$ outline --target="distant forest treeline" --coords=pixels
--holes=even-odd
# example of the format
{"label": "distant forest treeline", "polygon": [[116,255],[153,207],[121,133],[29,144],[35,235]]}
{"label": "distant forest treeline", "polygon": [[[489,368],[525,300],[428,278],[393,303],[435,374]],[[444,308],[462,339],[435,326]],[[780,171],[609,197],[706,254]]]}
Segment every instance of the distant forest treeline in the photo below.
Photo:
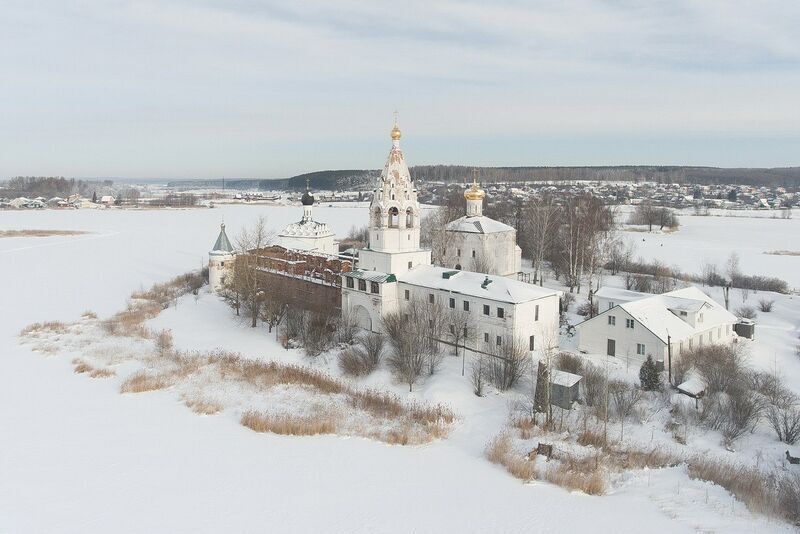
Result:
{"label": "distant forest treeline", "polygon": [[[599,181],[649,181],[665,183],[732,184],[745,184],[759,186],[781,186],[794,189],[800,187],[800,167],[774,168],[737,168],[658,166],[557,167],[474,167],[454,165],[424,165],[410,168],[411,175],[416,180],[461,183],[472,180],[473,169],[477,169],[477,178],[482,183],[505,182],[570,181],[580,180]],[[324,170],[300,175],[285,179],[260,180],[256,179],[225,179],[225,186],[233,189],[286,190],[303,190],[307,179],[314,190],[340,190],[369,188],[380,171],[376,170]],[[176,187],[222,187],[222,180],[194,180],[169,183]]]}

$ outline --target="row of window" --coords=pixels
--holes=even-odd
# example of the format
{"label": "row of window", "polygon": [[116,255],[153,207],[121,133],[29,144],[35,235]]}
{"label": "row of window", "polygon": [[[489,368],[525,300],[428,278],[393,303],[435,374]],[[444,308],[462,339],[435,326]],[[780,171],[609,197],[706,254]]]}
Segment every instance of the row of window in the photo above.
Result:
{"label": "row of window", "polygon": [[[627,318],[625,319],[626,323],[626,325],[625,323],[626,328],[634,329],[635,320]],[[608,325],[615,326],[616,322],[616,317],[612,315],[608,315]]]}
{"label": "row of window", "polygon": [[[496,309],[496,317],[501,318],[505,318],[505,308],[498,306]],[[483,304],[483,315],[487,316],[491,316],[491,307],[487,304]],[[456,299],[451,297],[448,299],[448,305],[450,309],[456,309]],[[469,312],[470,310],[470,301],[464,300],[462,303],[462,310]],[[534,318],[535,322],[539,320],[539,304],[535,305]],[[432,293],[428,293],[428,302],[432,305],[435,301],[435,295]],[[404,300],[409,301],[411,298],[410,290],[404,290]]]}
{"label": "row of window", "polygon": [[[370,282],[370,293],[379,294],[380,290],[380,287],[378,283],[373,281],[374,282]],[[362,279],[358,279],[358,290],[367,292],[367,282]],[[355,285],[354,279],[346,276],[346,287],[350,289],[354,289]]]}
{"label": "row of window", "polygon": [[[456,255],[457,257],[461,257],[461,249],[459,248],[457,248]],[[476,251],[473,249],[471,252],[471,256],[472,258],[476,258]],[[443,249],[442,252],[443,252],[443,256],[446,256],[446,249]]]}

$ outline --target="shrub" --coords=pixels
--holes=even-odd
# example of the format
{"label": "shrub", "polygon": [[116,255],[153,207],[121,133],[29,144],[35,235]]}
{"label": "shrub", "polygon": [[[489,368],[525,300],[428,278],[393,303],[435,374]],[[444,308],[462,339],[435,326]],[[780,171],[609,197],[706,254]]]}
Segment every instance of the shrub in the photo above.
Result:
{"label": "shrub", "polygon": [[584,360],[580,356],[567,352],[560,352],[557,357],[555,365],[557,369],[563,371],[578,375],[582,375],[584,368]]}
{"label": "shrub", "polygon": [[724,437],[726,445],[730,445],[747,431],[753,432],[765,411],[766,404],[759,394],[745,387],[729,388],[726,392],[719,392],[709,395],[704,402],[700,417],[702,422],[710,429],[720,431]]}
{"label": "shrub", "polygon": [[481,397],[483,396],[486,379],[486,363],[484,355],[480,357],[472,362],[471,375],[471,381],[473,388],[473,392],[476,396]]}
{"label": "shrub", "polygon": [[758,301],[759,309],[762,312],[768,313],[772,311],[775,300],[761,299]]}
{"label": "shrub", "polygon": [[596,301],[591,304],[587,301],[577,307],[576,313],[581,316],[587,317],[591,314],[593,316],[597,314],[598,312],[597,302]]}
{"label": "shrub", "polygon": [[655,362],[653,361],[652,356],[648,355],[641,367],[639,373],[639,377],[642,389],[648,391],[653,391],[660,388],[660,374],[657,369]]}
{"label": "shrub", "polygon": [[161,330],[155,337],[155,346],[159,356],[163,357],[168,354],[173,348],[173,338],[172,334],[170,330]]}
{"label": "shrub", "polygon": [[528,371],[530,367],[530,357],[526,346],[515,337],[507,335],[502,337],[500,346],[493,346],[493,356],[487,359],[487,368],[489,380],[494,386],[503,391],[512,388]]}
{"label": "shrub", "polygon": [[747,381],[746,356],[740,345],[721,345],[715,344],[701,347],[687,354],[687,359],[691,360],[692,364],[705,380],[707,393],[724,392],[739,386]]}
{"label": "shrub", "polygon": [[779,441],[793,445],[800,439],[800,409],[794,406],[771,406],[767,411],[767,419],[770,425],[775,432]]}
{"label": "shrub", "polygon": [[370,373],[379,365],[384,353],[385,339],[382,335],[370,333],[359,338],[356,345],[345,350],[339,356],[339,366],[343,373],[354,376],[366,375]]}
{"label": "shrub", "polygon": [[139,371],[130,377],[121,384],[121,393],[138,393],[163,389],[171,386],[173,381],[169,377],[162,374],[150,374],[144,371]]}
{"label": "shrub", "polygon": [[287,414],[276,415],[258,412],[250,410],[244,413],[241,418],[241,424],[257,432],[267,432],[284,435],[298,435],[303,436],[334,433],[336,429],[336,419],[330,414],[317,414],[310,416],[299,416]]}
{"label": "shrub", "polygon": [[735,310],[735,313],[738,317],[754,320],[757,316],[756,310],[751,306],[741,306]]}
{"label": "shrub", "polygon": [[587,364],[584,369],[584,377],[582,381],[584,394],[584,399],[587,405],[596,407],[604,404],[604,397],[607,379],[602,370],[596,366],[591,364]]}

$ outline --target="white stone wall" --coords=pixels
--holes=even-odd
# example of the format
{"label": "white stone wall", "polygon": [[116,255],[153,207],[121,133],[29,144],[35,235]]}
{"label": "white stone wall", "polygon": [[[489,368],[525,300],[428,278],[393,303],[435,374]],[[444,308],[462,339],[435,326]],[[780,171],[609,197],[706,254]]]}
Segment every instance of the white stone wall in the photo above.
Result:
{"label": "white stone wall", "polygon": [[[437,264],[446,268],[455,268],[459,265],[462,270],[515,278],[517,273],[521,270],[521,250],[516,244],[516,237],[514,232],[504,233],[492,233],[488,234],[461,232],[452,232],[452,244],[448,247],[454,250],[447,251],[447,260],[437,259]],[[483,268],[488,263],[489,269]]]}
{"label": "white stone wall", "polygon": [[392,253],[370,250],[372,249],[363,249],[359,251],[358,264],[358,268],[397,275],[406,272],[411,268],[421,265],[431,265],[431,250],[418,250]]}

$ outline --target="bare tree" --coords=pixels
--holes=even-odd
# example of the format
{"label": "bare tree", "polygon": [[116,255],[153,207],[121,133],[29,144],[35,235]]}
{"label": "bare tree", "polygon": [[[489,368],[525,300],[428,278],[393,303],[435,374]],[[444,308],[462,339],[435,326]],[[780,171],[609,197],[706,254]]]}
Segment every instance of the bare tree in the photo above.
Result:
{"label": "bare tree", "polygon": [[559,215],[559,208],[548,195],[540,199],[533,199],[524,213],[522,224],[523,232],[520,238],[522,247],[530,254],[534,271],[534,283],[543,284],[543,267],[547,251],[551,248],[556,237],[560,220]]}
{"label": "bare tree", "polygon": [[624,424],[626,419],[631,416],[636,405],[641,401],[642,395],[641,389],[621,380],[614,380],[609,382],[608,387],[609,392],[615,412],[621,424],[621,434],[620,439],[624,438]]}
{"label": "bare tree", "polygon": [[409,385],[409,391],[413,391],[413,386],[421,375],[426,363],[426,340],[411,328],[406,314],[400,311],[396,311],[384,315],[382,319],[383,327],[391,342],[391,351],[387,358],[387,363],[395,376]]}
{"label": "bare tree", "polygon": [[462,351],[462,377],[465,373],[465,365],[467,345],[474,344],[477,337],[477,324],[473,314],[460,308],[447,308],[447,319],[448,327],[447,334],[454,347],[455,355],[457,355],[460,347]]}
{"label": "bare tree", "polygon": [[492,347],[492,356],[489,362],[489,374],[490,380],[494,386],[501,390],[506,390],[511,388],[527,373],[531,363],[529,353],[525,344],[513,335],[508,334],[500,337],[500,344]]}
{"label": "bare tree", "polygon": [[421,225],[421,243],[431,248],[434,264],[452,269],[459,261],[457,253],[461,243],[457,233],[445,231],[447,224],[461,215],[455,207],[449,206],[442,206],[430,214],[426,215]]}
{"label": "bare tree", "polygon": [[471,380],[474,394],[479,397],[483,396],[487,375],[488,364],[485,355],[481,355],[473,361],[471,365]]}
{"label": "bare tree", "polygon": [[236,241],[236,260],[234,264],[234,276],[237,280],[234,283],[238,290],[241,298],[241,303],[246,315],[251,318],[251,326],[256,327],[265,295],[259,286],[260,282],[258,271],[258,252],[268,245],[274,235],[267,229],[265,217],[259,217],[252,227],[242,229]]}

